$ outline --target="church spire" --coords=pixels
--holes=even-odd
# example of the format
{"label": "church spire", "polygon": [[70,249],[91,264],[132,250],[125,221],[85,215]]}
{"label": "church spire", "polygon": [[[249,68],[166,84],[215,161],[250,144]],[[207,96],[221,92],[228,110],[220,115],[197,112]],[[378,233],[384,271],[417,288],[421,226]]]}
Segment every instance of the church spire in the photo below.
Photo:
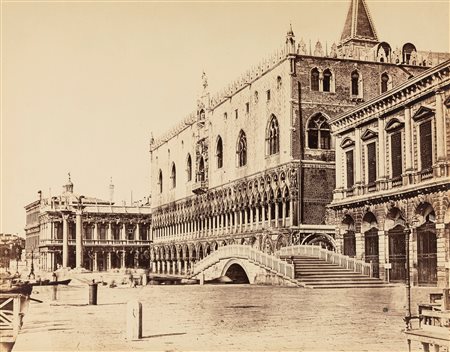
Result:
{"label": "church spire", "polygon": [[349,9],[339,45],[341,46],[350,42],[354,43],[361,46],[367,46],[376,44],[378,42],[378,38],[367,6],[364,0],[351,0]]}

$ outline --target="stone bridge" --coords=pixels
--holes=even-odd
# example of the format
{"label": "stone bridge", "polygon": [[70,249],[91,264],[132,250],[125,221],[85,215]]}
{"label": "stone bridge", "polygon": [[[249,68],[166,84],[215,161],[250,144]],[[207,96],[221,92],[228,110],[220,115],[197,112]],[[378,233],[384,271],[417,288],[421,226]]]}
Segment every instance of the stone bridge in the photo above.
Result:
{"label": "stone bridge", "polygon": [[295,277],[294,266],[273,255],[268,254],[246,245],[230,245],[221,247],[199,262],[195,264],[190,277],[200,279],[207,281],[216,279],[222,276],[228,276],[235,283],[266,284],[275,285],[287,285],[298,286],[299,284]]}

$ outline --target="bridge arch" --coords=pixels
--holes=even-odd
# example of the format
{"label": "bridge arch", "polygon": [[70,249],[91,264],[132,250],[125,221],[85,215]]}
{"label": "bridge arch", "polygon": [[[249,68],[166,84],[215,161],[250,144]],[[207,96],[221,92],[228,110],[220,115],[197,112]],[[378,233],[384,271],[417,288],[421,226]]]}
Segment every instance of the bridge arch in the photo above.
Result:
{"label": "bridge arch", "polygon": [[336,242],[334,238],[328,234],[322,233],[315,233],[307,235],[303,240],[302,239],[301,245],[319,245],[323,248],[334,251],[336,251],[337,246]]}
{"label": "bridge arch", "polygon": [[245,263],[238,259],[230,259],[224,266],[222,271],[221,276],[227,276],[232,279],[234,283],[252,283],[253,280],[249,274],[249,270],[246,267]]}

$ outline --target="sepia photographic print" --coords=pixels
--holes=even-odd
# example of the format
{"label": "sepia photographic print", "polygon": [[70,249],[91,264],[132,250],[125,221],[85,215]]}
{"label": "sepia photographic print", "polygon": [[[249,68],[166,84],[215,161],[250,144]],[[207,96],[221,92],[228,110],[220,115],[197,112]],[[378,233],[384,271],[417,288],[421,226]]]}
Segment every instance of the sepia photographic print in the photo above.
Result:
{"label": "sepia photographic print", "polygon": [[1,22],[0,351],[397,351],[450,352],[450,4],[448,0],[168,1],[0,0]]}

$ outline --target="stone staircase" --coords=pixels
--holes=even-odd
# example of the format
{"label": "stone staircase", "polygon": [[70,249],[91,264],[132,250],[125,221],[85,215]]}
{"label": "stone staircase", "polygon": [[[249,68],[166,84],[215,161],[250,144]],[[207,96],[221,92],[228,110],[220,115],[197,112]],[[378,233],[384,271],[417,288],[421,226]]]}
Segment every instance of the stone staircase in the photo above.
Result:
{"label": "stone staircase", "polygon": [[330,263],[322,259],[305,256],[293,255],[295,256],[281,257],[290,263],[294,264],[295,270],[295,279],[306,288],[312,288],[316,289],[321,288],[325,289],[336,288],[362,288],[385,287],[392,286],[377,278],[372,278],[366,275],[342,267],[337,264]]}

